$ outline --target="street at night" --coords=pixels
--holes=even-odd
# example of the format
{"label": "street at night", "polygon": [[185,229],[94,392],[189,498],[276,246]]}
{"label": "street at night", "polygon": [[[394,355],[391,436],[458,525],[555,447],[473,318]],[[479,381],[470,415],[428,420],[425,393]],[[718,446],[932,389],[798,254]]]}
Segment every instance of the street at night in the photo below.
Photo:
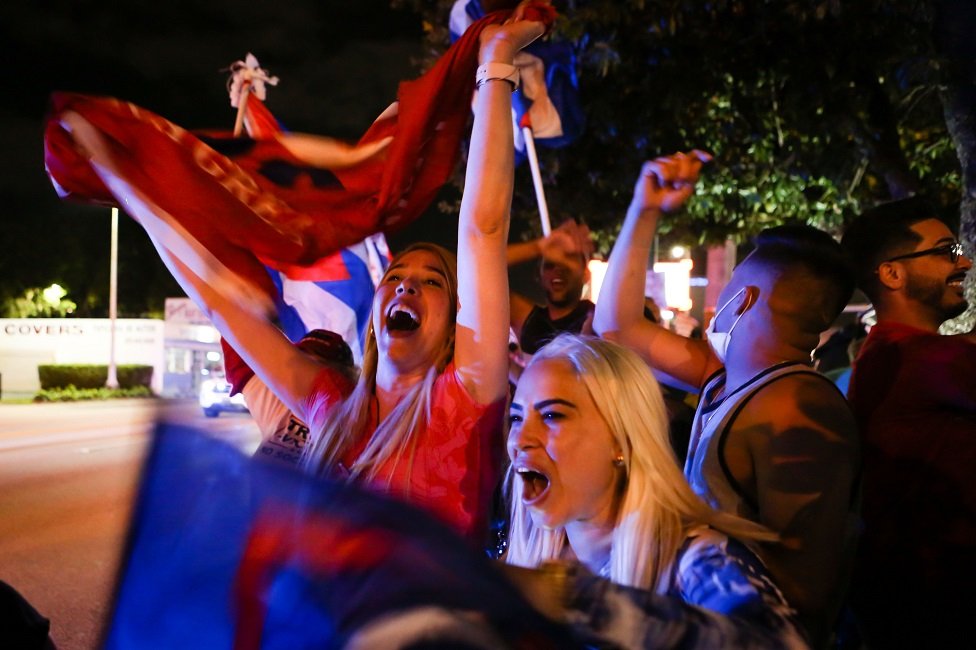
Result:
{"label": "street at night", "polygon": [[123,547],[142,460],[155,417],[199,426],[249,451],[259,439],[256,427],[248,414],[224,414],[215,419],[205,418],[194,400],[118,400],[105,402],[83,402],[64,404],[0,404],[0,577],[21,592],[51,623],[51,637],[61,650],[83,650],[95,647],[109,609],[116,568]]}

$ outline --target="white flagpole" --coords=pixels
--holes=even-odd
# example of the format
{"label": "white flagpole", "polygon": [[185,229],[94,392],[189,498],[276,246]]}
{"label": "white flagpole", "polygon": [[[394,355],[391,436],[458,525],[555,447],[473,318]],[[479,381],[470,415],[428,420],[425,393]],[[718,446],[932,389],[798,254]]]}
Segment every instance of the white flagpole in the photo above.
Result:
{"label": "white flagpole", "polygon": [[522,132],[526,147],[526,151],[530,165],[531,172],[541,220],[543,236],[547,236],[552,232],[548,209],[541,177],[541,172],[534,142],[534,138],[532,130],[530,126],[522,126]]}
{"label": "white flagpole", "polygon": [[118,234],[118,208],[112,207],[111,214],[110,279],[109,311],[110,327],[110,348],[106,387],[114,390],[119,387],[117,376],[116,355],[116,328],[117,306],[117,274]]}
{"label": "white flagpole", "polygon": [[[254,92],[259,100],[264,101],[266,94],[265,85],[277,86],[278,77],[268,76],[267,72],[260,67],[257,58],[251,53],[247,53],[244,60],[236,62],[230,65],[231,76],[228,85],[232,107],[237,100],[238,107],[233,133],[233,137],[239,137],[243,134],[245,126],[245,113],[249,95]],[[239,92],[235,89],[239,88]]]}
{"label": "white flagpole", "polygon": [[251,82],[249,80],[245,80],[242,85],[242,89],[233,131],[234,138],[242,136],[246,107],[250,91]]}

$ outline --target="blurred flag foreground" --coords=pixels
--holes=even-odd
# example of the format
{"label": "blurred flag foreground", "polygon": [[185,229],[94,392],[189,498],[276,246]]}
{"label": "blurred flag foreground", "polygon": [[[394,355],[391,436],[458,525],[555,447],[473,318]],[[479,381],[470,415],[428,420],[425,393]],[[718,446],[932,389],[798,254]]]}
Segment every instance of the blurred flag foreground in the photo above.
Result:
{"label": "blurred flag foreground", "polygon": [[574,647],[565,629],[537,613],[494,567],[445,527],[417,509],[355,488],[320,480],[273,464],[252,460],[226,444],[186,427],[159,425],[144,471],[104,647],[109,649],[154,648],[367,648],[384,647],[525,648]]}

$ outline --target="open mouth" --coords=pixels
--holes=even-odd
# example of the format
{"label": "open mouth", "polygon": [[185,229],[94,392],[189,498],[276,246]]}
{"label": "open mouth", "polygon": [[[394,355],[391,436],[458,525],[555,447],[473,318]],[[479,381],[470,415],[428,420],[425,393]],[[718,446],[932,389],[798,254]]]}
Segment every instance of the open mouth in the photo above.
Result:
{"label": "open mouth", "polygon": [[522,480],[522,499],[524,503],[529,504],[536,502],[544,496],[548,489],[550,484],[548,477],[543,473],[527,468],[518,468],[516,472]]}
{"label": "open mouth", "polygon": [[387,329],[392,332],[406,332],[413,331],[419,328],[420,324],[418,315],[411,308],[401,305],[394,305],[389,311],[387,315],[386,322]]}

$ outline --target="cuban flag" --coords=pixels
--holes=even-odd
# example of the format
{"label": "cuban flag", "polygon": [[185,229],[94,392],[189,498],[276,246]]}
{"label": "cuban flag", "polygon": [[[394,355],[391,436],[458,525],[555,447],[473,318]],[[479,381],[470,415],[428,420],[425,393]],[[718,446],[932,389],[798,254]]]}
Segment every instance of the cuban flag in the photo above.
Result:
{"label": "cuban flag", "polygon": [[[577,138],[582,132],[585,120],[579,96],[575,54],[569,43],[555,42],[540,39],[530,45],[517,55],[515,62],[520,74],[520,88],[513,94],[513,115],[515,148],[520,160],[525,156],[526,147],[522,127],[530,127],[536,144],[552,148],[565,146]],[[449,27],[452,43],[460,38],[469,26],[484,16],[485,12],[479,0],[456,0],[450,12]]]}
{"label": "cuban flag", "polygon": [[280,298],[277,304],[278,321],[281,328],[291,341],[298,342],[309,330],[324,329],[339,334],[350,345],[357,366],[361,363],[363,351],[363,338],[370,314],[374,290],[389,264],[391,254],[381,232],[325,258],[313,267],[291,275],[273,268],[267,268]]}
{"label": "cuban flag", "polygon": [[347,484],[333,483],[287,467],[251,459],[226,443],[184,426],[158,426],[143,471],[103,647],[109,650],[140,648],[205,648],[215,650],[429,647],[579,648],[568,629],[540,614],[487,558],[430,515],[411,506]]}
{"label": "cuban flag", "polygon": [[[356,364],[361,365],[365,332],[371,309],[373,294],[390,262],[391,256],[384,234],[377,233],[326,257],[310,267],[292,269],[287,272],[267,266],[267,270],[277,291],[276,307],[278,324],[291,342],[298,342],[309,330],[322,329],[339,334],[350,347]],[[250,138],[272,138],[285,130],[259,97],[252,95],[244,107],[244,125]]]}

